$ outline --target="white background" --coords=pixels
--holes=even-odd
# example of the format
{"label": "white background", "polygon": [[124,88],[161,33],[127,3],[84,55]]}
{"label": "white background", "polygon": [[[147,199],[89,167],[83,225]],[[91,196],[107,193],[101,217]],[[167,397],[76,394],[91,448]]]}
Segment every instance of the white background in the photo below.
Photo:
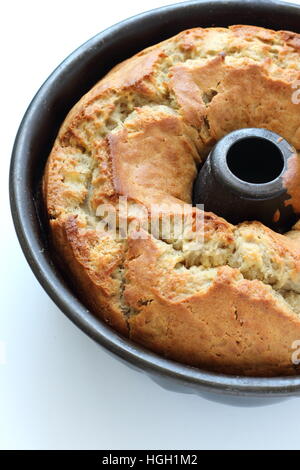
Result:
{"label": "white background", "polygon": [[6,343],[6,364],[0,364],[0,449],[88,449],[92,448],[109,449],[159,448],[174,449],[247,449],[300,448],[299,426],[300,398],[287,399],[257,407],[247,400],[229,400],[227,404],[218,403],[196,396],[165,391],[143,374],[135,372],[109,355],[80,331],[59,311],[39,285],[26,263],[18,244],[12,225],[8,201],[8,169],[12,143],[20,120],[30,100],[42,82],[61,61],[79,45],[103,29],[123,19],[146,10],[175,2],[159,0],[119,1],[83,0],[20,1],[10,0],[1,6],[1,108],[0,112],[1,152],[0,164],[1,218],[1,268],[0,353]]}

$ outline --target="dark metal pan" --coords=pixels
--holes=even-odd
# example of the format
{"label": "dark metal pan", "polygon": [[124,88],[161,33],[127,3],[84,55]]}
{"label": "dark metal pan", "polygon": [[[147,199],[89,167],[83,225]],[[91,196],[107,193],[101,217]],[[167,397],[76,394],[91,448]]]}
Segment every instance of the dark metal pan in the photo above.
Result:
{"label": "dark metal pan", "polygon": [[100,33],[73,52],[52,74],[42,86],[32,101],[22,121],[14,144],[10,174],[10,187],[11,207],[16,230],[25,255],[38,280],[60,309],[80,328],[98,343],[132,366],[144,371],[164,386],[173,390],[203,394],[208,391],[218,392],[224,394],[248,395],[269,397],[295,395],[300,392],[300,377],[268,378],[252,378],[231,376],[216,374],[183,365],[160,357],[122,337],[101,321],[93,316],[79,300],[56,266],[48,249],[46,233],[39,197],[39,185],[46,160],[58,130],[68,111],[85,92],[117,63],[147,46],[154,44],[175,34],[182,30],[193,27],[226,26],[233,24],[250,24],[276,29],[282,29],[300,32],[300,6],[283,3],[279,1],[261,0],[204,1],[200,0],[173,5],[150,11],[124,21]]}

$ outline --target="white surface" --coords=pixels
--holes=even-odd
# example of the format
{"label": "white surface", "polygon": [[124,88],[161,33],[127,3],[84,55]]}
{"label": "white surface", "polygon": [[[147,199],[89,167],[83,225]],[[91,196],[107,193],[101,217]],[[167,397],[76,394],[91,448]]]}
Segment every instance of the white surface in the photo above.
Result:
{"label": "white surface", "polygon": [[20,120],[30,100],[40,85],[53,69],[75,48],[93,35],[114,23],[139,12],[174,2],[159,0],[120,1],[112,0],[105,2],[89,0],[74,3],[67,0],[37,1],[29,0],[25,2],[10,0],[1,9],[1,154],[1,273],[0,354],[0,448],[17,449],[93,448],[112,449],[155,448],[184,449],[299,448],[299,398],[288,399],[268,406],[247,408],[234,406],[234,399],[230,405],[211,402],[197,396],[180,394],[163,390],[143,374],[137,373],[110,356],[81,332],[59,311],[39,285],[28,267],[20,249],[12,225],[8,203],[7,178],[11,146]]}

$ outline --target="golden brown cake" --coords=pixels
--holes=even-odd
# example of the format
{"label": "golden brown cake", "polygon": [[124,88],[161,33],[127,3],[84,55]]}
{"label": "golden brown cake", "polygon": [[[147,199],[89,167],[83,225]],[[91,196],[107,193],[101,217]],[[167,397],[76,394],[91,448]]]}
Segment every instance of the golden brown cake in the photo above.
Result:
{"label": "golden brown cake", "polygon": [[[294,342],[300,339],[300,221],[289,234],[278,234],[258,222],[246,222],[234,226],[212,213],[204,213],[202,220],[203,238],[199,240],[193,224],[200,210],[191,206],[192,186],[199,167],[217,141],[232,130],[248,127],[266,128],[283,136],[296,149],[291,172],[299,175],[299,183],[290,185],[290,201],[296,212],[300,213],[300,106],[292,98],[300,72],[300,35],[283,31],[278,32],[251,26],[233,26],[229,28],[191,29],[145,50],[117,66],[90,90],[71,110],[61,128],[47,163],[43,184],[53,248],[88,308],[122,334],[164,356],[191,365],[225,373],[262,376],[298,374],[297,367],[293,362]],[[131,225],[126,236],[120,232],[125,217],[119,209],[120,196],[127,199],[126,221]],[[177,223],[188,203],[192,222],[188,229]],[[166,235],[162,217],[168,210],[171,215],[171,232]],[[103,222],[116,210],[116,232]],[[142,213],[137,209],[138,204],[147,209]],[[158,230],[150,230],[156,220]]]}

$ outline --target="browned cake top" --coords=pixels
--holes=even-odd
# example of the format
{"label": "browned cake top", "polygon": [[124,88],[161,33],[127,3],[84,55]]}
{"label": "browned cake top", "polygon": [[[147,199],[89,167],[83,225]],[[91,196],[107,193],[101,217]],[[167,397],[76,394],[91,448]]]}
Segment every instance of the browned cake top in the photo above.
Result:
{"label": "browned cake top", "polygon": [[[291,204],[300,213],[300,106],[294,98],[300,74],[300,35],[288,32],[276,32],[251,26],[233,26],[229,28],[192,29],[147,49],[116,67],[89,91],[69,113],[59,133],[48,161],[44,179],[44,192],[55,250],[60,256],[88,306],[118,330],[158,352],[185,363],[228,372],[265,375],[295,372],[290,360],[293,341],[300,338],[300,224],[284,236],[273,232],[258,222],[247,222],[234,226],[211,213],[204,214],[204,237],[200,242],[192,225],[188,231],[180,226],[173,214],[170,233],[166,235],[160,212],[173,210],[179,215],[188,203],[193,221],[199,211],[191,207],[192,186],[199,167],[217,141],[232,130],[248,127],[265,128],[280,134],[295,148],[295,155],[286,178]],[[129,236],[121,237],[122,215],[119,211],[119,196],[127,197]],[[103,223],[106,215],[116,210],[116,234]],[[150,215],[159,220],[157,232],[150,234]],[[135,237],[142,224],[145,237]],[[136,207],[141,202],[146,210],[142,215]]]}

